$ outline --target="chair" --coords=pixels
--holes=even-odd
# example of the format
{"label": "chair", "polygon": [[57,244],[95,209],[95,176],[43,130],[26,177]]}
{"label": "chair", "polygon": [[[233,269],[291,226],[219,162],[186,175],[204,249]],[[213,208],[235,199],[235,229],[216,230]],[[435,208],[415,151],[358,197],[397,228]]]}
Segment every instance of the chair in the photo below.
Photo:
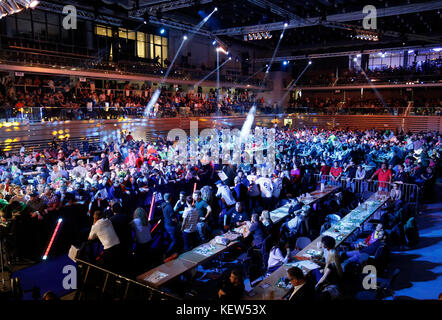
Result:
{"label": "chair", "polygon": [[369,264],[374,265],[378,271],[378,275],[382,275],[387,268],[388,266],[388,262],[390,251],[387,245],[381,245],[376,251],[374,255],[375,256],[368,256],[370,257],[366,260],[368,265]]}
{"label": "chair", "polygon": [[299,237],[296,241],[296,245],[295,245],[298,250],[302,250],[311,243],[311,240],[307,237]]}

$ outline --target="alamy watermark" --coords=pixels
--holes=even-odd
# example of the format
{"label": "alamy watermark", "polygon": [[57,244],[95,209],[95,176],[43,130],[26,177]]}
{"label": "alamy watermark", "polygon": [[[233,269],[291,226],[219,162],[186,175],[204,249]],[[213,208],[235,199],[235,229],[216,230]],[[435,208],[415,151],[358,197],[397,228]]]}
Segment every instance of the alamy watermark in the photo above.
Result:
{"label": "alamy watermark", "polygon": [[366,5],[365,7],[364,5],[362,12],[367,15],[363,18],[362,23],[363,30],[364,29],[369,30],[373,30],[377,29],[377,10],[375,6],[371,5]]}
{"label": "alamy watermark", "polygon": [[363,278],[362,285],[365,290],[377,289],[377,271],[375,266],[371,265],[365,265],[362,271],[363,274],[368,274]]}
{"label": "alamy watermark", "polygon": [[67,30],[76,30],[77,28],[77,10],[75,6],[71,5],[67,5],[63,7],[63,9],[62,13],[66,15],[63,19],[62,24],[63,28]]}
{"label": "alamy watermark", "polygon": [[255,165],[262,170],[262,174],[269,174],[274,171],[276,163],[276,155],[275,138],[276,132],[274,128],[267,128],[257,127],[245,134],[238,129],[204,129],[198,135],[198,121],[190,121],[190,136],[183,129],[177,128],[170,130],[167,136],[168,140],[175,143],[167,149],[167,159],[169,163],[190,164],[194,165],[200,162],[204,165],[211,162],[215,164],[231,164],[235,165],[246,164]]}
{"label": "alamy watermark", "polygon": [[63,288],[66,290],[76,290],[77,288],[77,270],[75,266],[73,265],[67,265],[63,267],[62,273],[66,275],[63,279],[62,284]]}

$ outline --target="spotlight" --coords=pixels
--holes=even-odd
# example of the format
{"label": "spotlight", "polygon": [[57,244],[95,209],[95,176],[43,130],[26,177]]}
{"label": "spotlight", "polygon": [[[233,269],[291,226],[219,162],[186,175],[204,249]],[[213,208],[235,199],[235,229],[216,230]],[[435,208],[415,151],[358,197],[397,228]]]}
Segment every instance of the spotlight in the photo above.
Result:
{"label": "spotlight", "polygon": [[183,40],[187,40],[188,38],[185,34],[183,37]]}
{"label": "spotlight", "polygon": [[290,62],[287,61],[283,61],[283,65],[286,65]]}
{"label": "spotlight", "polygon": [[284,24],[285,29],[287,26],[288,28],[288,23],[287,22],[285,23]]}
{"label": "spotlight", "polygon": [[233,58],[229,57],[228,60],[231,60]]}
{"label": "spotlight", "polygon": [[308,63],[310,66],[312,63],[311,59]]}
{"label": "spotlight", "polygon": [[165,33],[165,29],[163,28],[161,29],[160,30],[160,34],[164,34]]}
{"label": "spotlight", "polygon": [[216,41],[215,39],[213,42],[212,40],[212,45],[215,46],[217,42]]}
{"label": "spotlight", "polygon": [[30,4],[29,3],[29,7],[33,9],[34,8],[39,4],[39,1],[37,0],[32,0]]}
{"label": "spotlight", "polygon": [[216,7],[215,6],[214,11],[218,11],[218,8]]}
{"label": "spotlight", "polygon": [[356,57],[352,59],[354,60],[352,61],[357,62],[357,58]]}

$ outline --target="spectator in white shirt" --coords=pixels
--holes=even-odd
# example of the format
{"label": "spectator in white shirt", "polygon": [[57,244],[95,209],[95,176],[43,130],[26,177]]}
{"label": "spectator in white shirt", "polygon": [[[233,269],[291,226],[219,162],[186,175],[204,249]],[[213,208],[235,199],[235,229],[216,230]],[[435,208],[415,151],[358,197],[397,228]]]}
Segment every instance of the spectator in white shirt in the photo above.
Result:
{"label": "spectator in white shirt", "polygon": [[256,180],[256,182],[259,186],[260,187],[262,200],[262,205],[265,210],[271,210],[272,202],[273,184],[271,179],[267,176],[263,177],[261,177]]}
{"label": "spectator in white shirt", "polygon": [[191,196],[186,196],[186,207],[183,213],[183,221],[181,229],[183,237],[184,247],[184,251],[188,251],[192,249],[196,245],[198,238],[197,230],[197,226],[199,219],[199,214],[197,209],[193,205],[193,200]]}
{"label": "spectator in white shirt", "polygon": [[135,210],[133,215],[133,219],[131,223],[132,228],[135,234],[135,241],[136,243],[135,252],[137,264],[141,269],[141,267],[145,268],[148,261],[150,245],[151,237],[151,232],[150,234],[151,226],[146,211],[140,207]]}
{"label": "spectator in white shirt", "polygon": [[223,184],[221,180],[220,180],[216,182],[216,184],[218,188],[216,195],[216,197],[220,198],[222,202],[221,208],[224,209],[230,209],[234,204],[235,206],[236,201],[232,194],[232,192],[229,187]]}
{"label": "spectator in white shirt", "polygon": [[278,244],[273,247],[270,251],[268,263],[268,273],[272,273],[285,263],[289,262],[290,256],[290,249],[288,243],[284,242],[285,241],[280,240]]}
{"label": "spectator in white shirt", "polygon": [[94,220],[88,239],[90,240],[99,239],[103,246],[103,254],[99,262],[106,268],[113,270],[117,268],[120,255],[120,241],[115,231],[111,221],[105,217],[101,211],[94,211]]}

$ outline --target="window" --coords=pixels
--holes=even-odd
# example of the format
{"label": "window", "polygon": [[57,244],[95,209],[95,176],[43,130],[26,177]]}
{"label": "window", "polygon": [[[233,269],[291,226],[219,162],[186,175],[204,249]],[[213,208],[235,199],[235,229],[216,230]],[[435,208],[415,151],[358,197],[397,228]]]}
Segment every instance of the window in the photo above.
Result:
{"label": "window", "polygon": [[112,29],[109,27],[102,25],[96,25],[95,32],[97,35],[102,36],[108,37],[112,37]]}
{"label": "window", "polygon": [[122,38],[127,39],[127,29],[119,28],[119,37]]}
{"label": "window", "polygon": [[[164,60],[168,58],[168,39],[165,37],[134,31],[124,28],[118,28],[118,39],[126,39],[119,42],[124,53],[130,56],[135,56],[146,59],[155,59],[158,55],[159,59],[159,63],[164,67]],[[95,27],[95,34],[102,37],[112,37],[112,28],[104,25],[97,24]]]}
{"label": "window", "polygon": [[147,45],[146,44],[147,36],[146,34],[141,32],[137,32],[137,56],[141,58],[146,58],[146,49]]}

